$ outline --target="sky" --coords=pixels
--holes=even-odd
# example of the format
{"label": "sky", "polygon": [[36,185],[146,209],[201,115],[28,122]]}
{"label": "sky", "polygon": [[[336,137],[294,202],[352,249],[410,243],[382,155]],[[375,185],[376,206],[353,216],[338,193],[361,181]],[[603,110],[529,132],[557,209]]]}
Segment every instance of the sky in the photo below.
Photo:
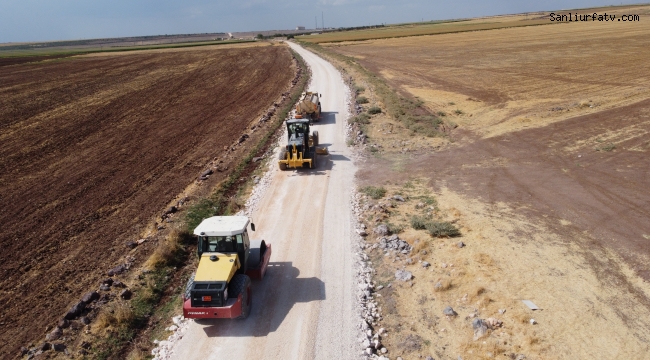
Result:
{"label": "sky", "polygon": [[452,19],[526,12],[636,3],[640,1],[586,0],[550,0],[542,1],[520,0],[341,0],[101,0],[0,0],[0,43],[87,39],[151,35],[227,32],[292,29],[300,25],[310,28],[316,28],[315,17],[318,22],[318,27],[322,27],[321,13],[326,27],[348,27],[433,20]]}

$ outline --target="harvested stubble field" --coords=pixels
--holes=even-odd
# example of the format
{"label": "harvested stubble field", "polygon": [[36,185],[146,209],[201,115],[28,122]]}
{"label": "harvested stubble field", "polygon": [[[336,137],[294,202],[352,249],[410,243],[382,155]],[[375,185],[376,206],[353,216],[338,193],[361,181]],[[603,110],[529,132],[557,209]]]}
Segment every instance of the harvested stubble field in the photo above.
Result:
{"label": "harvested stubble field", "polygon": [[[87,291],[96,289],[107,270],[122,262],[127,254],[135,256],[135,266],[147,258],[165,231],[156,231],[155,221],[160,222],[160,215],[187,187],[196,187],[194,181],[212,160],[219,157],[232,166],[240,160],[238,151],[223,155],[245,132],[251,137],[241,145],[242,150],[259,135],[247,129],[290,87],[295,71],[289,50],[284,46],[243,46],[149,51],[87,56],[0,67],[0,201],[3,205],[0,211],[0,247],[0,324],[0,358],[15,357],[21,347],[43,339],[47,327],[56,323],[73,303]],[[144,245],[130,251],[124,243],[148,237]],[[214,184],[225,177],[225,172],[214,175],[208,182]]]}
{"label": "harvested stubble field", "polygon": [[[648,6],[615,10],[642,15],[639,23],[576,23],[395,39],[329,44],[328,49],[354,59],[404,95],[418,97],[430,112],[459,125],[444,145],[434,152],[429,143],[440,144],[440,139],[429,140],[390,119],[378,119],[365,126],[369,143],[381,145],[359,173],[362,185],[385,185],[388,198],[397,193],[415,199],[389,209],[387,217],[378,219],[406,229],[400,235],[417,248],[412,266],[402,255],[371,253],[373,264],[380,264],[378,283],[395,285],[381,291],[388,335],[383,341],[393,356],[431,355],[435,357],[473,359],[525,355],[527,359],[601,358],[644,359],[650,351],[650,267],[650,194],[650,157],[650,49],[643,45],[650,42]],[[436,195],[437,209],[430,216],[453,222],[460,227],[462,238],[439,239],[409,228],[409,217],[424,214],[414,208],[417,196]],[[474,317],[502,319],[504,326],[490,331],[486,337],[473,341],[472,322]],[[396,268],[405,268],[415,275],[412,287],[396,282],[393,275]],[[441,313],[446,306],[453,306],[460,315],[449,319]],[[532,312],[521,301],[531,299],[544,310]],[[370,212],[366,218],[372,226],[378,215]],[[427,261],[433,265],[425,270],[416,260]],[[466,247],[457,248],[457,241],[465,241]],[[414,180],[422,183],[413,189]]]}

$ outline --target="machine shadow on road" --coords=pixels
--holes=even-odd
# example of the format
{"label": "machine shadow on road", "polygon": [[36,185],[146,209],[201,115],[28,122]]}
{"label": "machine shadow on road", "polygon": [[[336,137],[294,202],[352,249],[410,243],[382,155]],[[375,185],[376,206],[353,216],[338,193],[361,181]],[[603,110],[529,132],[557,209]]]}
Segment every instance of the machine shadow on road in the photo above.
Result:
{"label": "machine shadow on road", "polygon": [[336,122],[336,114],[338,114],[338,112],[321,112],[321,117],[319,121],[312,124],[317,125],[324,125],[335,124]]}
{"label": "machine shadow on road", "polygon": [[204,326],[203,330],[208,337],[263,337],[277,330],[296,303],[306,303],[314,301],[321,301],[326,299],[324,282],[315,277],[299,278],[300,270],[292,265],[292,262],[271,262],[263,280],[254,282],[252,286],[252,308],[249,316],[246,320],[214,319],[197,321],[198,324]]}
{"label": "machine shadow on road", "polygon": [[342,161],[351,161],[348,157],[338,154],[329,154],[327,155],[317,155],[316,167],[312,169],[308,168],[304,168],[296,169],[294,174],[292,176],[298,175],[299,176],[328,175],[326,174],[333,169],[335,162]]}

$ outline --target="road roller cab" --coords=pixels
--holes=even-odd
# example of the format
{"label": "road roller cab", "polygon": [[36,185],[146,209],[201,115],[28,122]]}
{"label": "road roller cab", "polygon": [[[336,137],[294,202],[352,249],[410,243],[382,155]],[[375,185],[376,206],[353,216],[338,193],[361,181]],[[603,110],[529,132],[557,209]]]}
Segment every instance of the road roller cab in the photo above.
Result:
{"label": "road roller cab", "polygon": [[199,263],[196,273],[189,279],[184,295],[183,313],[186,318],[246,318],[250,312],[251,300],[251,279],[262,279],[267,269],[271,253],[271,245],[262,240],[250,240],[247,231],[249,223],[252,231],[256,229],[247,216],[216,216],[203,220],[193,233],[198,237],[198,249]]}

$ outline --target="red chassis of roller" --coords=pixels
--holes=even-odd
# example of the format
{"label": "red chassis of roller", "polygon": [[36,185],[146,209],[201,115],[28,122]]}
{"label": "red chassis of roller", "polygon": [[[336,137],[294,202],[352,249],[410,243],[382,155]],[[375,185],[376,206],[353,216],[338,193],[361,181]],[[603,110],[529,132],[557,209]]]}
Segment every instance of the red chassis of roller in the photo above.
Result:
{"label": "red chassis of roller", "polygon": [[[199,319],[212,318],[236,318],[240,316],[242,312],[243,295],[241,294],[236,298],[232,298],[228,299],[226,306],[220,307],[191,307],[191,299],[185,299],[183,306],[183,316],[186,318],[195,318]],[[250,293],[248,298],[250,302]]]}
{"label": "red chassis of roller", "polygon": [[[184,299],[183,308],[183,314],[184,318],[204,319],[229,318],[231,319],[239,317],[242,313],[243,294],[239,294],[238,298],[229,298],[227,301],[226,306],[220,307],[192,307],[190,298]],[[261,261],[258,267],[247,270],[246,274],[252,279],[262,279],[266,273],[271,253],[271,245],[269,244]],[[247,299],[250,307],[250,302],[252,301],[250,287],[248,290]]]}

